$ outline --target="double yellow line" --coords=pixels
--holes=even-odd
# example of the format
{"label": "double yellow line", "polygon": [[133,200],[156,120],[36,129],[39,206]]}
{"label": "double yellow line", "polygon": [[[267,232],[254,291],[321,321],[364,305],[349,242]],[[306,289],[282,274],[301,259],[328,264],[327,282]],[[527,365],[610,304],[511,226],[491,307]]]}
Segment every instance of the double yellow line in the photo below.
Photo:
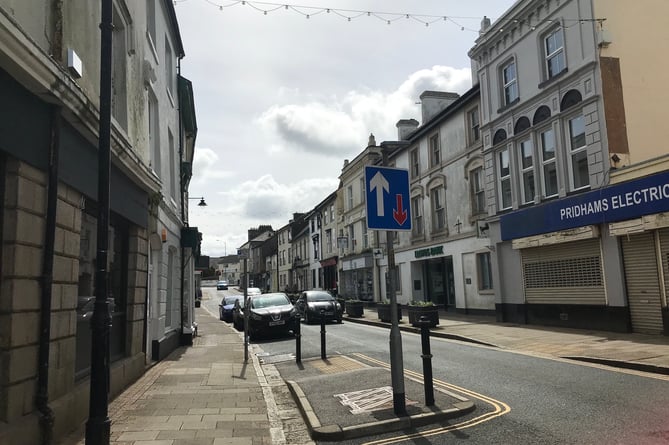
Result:
{"label": "double yellow line", "polygon": [[[492,411],[483,414],[463,422],[447,426],[401,436],[364,443],[364,445],[385,445],[412,439],[422,437],[427,437],[445,433],[450,431],[466,429],[509,413],[511,409],[507,404],[492,398],[438,379],[433,379],[434,388],[440,388],[462,394],[492,406]],[[385,368],[390,369],[390,365],[384,362],[359,353],[354,353],[354,355],[363,360]],[[422,383],[423,381],[423,375],[414,371],[404,369],[405,376]]]}

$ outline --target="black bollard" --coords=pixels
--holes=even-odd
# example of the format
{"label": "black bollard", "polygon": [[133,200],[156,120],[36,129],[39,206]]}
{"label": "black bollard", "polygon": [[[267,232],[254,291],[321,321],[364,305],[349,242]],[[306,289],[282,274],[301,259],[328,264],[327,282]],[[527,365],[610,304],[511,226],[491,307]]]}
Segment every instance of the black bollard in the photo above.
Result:
{"label": "black bollard", "polygon": [[427,316],[422,315],[419,320],[419,323],[421,330],[422,358],[423,362],[424,380],[425,400],[426,407],[434,405],[434,401],[433,378],[431,362],[432,356],[430,346],[430,336],[429,331],[430,321]]}
{"label": "black bollard", "polygon": [[322,310],[320,311],[321,317],[321,357],[323,360],[326,359],[326,341],[325,334],[326,336],[325,323],[325,312],[326,311]]}
{"label": "black bollard", "polygon": [[294,332],[296,341],[296,363],[301,363],[301,318],[302,317],[298,316]]}

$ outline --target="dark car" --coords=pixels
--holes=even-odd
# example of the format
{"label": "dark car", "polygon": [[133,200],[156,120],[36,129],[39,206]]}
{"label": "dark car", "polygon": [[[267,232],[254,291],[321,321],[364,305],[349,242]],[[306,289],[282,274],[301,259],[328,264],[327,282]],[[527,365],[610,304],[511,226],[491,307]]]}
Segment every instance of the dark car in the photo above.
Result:
{"label": "dark car", "polygon": [[326,321],[335,321],[341,324],[343,317],[343,308],[329,292],[320,290],[311,290],[302,292],[294,305],[302,318],[304,318],[306,323],[316,322],[320,322],[321,318],[321,310],[324,313]]}
{"label": "dark car", "polygon": [[224,280],[221,280],[217,282],[216,286],[217,290],[228,290],[228,281]]}
{"label": "dark car", "polygon": [[219,304],[219,320],[231,322],[233,318],[233,311],[235,300],[243,299],[243,295],[240,294],[236,295],[232,295],[224,297]]}
{"label": "dark car", "polygon": [[[249,317],[248,324],[250,338],[255,338],[261,335],[279,333],[285,334],[289,331],[294,330],[300,319],[298,314],[285,293],[267,293],[265,294],[255,295],[248,297],[249,307]],[[233,308],[233,325],[239,330],[243,330],[244,326],[244,305],[243,298],[236,301]]]}

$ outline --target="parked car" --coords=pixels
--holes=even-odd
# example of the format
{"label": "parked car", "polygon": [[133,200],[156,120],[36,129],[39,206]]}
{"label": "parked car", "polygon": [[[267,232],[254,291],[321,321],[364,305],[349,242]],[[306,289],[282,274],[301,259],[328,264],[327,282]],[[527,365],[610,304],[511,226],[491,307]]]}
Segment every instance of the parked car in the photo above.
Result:
{"label": "parked car", "polygon": [[261,289],[256,287],[250,287],[248,288],[247,289],[247,295],[249,296],[254,295],[258,295],[262,293]]}
{"label": "parked car", "polygon": [[232,322],[232,317],[233,309],[235,301],[242,299],[244,295],[238,294],[236,295],[230,295],[223,298],[219,304],[219,318],[221,321],[225,321]]}
{"label": "parked car", "polygon": [[335,321],[342,324],[343,316],[343,307],[329,292],[321,290],[311,290],[309,291],[303,291],[298,298],[295,304],[295,308],[307,324],[314,322],[320,322],[321,318],[321,311],[324,311],[326,321]]}
{"label": "parked car", "polygon": [[[264,334],[273,334],[278,333],[285,334],[289,331],[293,331],[301,319],[285,293],[267,293],[249,296],[247,300],[249,306],[249,318],[248,323],[249,335],[252,339]],[[240,331],[244,329],[244,304],[243,298],[236,301],[233,308],[233,325]]]}
{"label": "parked car", "polygon": [[221,280],[217,282],[216,286],[217,290],[228,290],[228,281],[224,280]]}

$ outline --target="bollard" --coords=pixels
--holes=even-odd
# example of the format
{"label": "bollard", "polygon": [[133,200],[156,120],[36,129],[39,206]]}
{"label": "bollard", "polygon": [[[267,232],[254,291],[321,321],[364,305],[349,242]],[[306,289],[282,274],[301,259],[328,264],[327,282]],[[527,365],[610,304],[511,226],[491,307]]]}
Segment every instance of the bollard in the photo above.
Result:
{"label": "bollard", "polygon": [[430,406],[434,405],[434,399],[433,380],[431,360],[432,356],[430,346],[430,340],[429,327],[431,322],[427,316],[423,315],[420,318],[418,323],[421,329],[421,340],[423,365],[424,379],[425,401],[426,406]]}
{"label": "bollard", "polygon": [[296,363],[301,363],[301,317],[298,316],[298,317],[294,332],[296,341]]}
{"label": "bollard", "polygon": [[324,361],[326,358],[326,341],[325,337],[326,333],[325,326],[325,312],[326,311],[322,310],[320,311],[321,317],[321,357]]}

